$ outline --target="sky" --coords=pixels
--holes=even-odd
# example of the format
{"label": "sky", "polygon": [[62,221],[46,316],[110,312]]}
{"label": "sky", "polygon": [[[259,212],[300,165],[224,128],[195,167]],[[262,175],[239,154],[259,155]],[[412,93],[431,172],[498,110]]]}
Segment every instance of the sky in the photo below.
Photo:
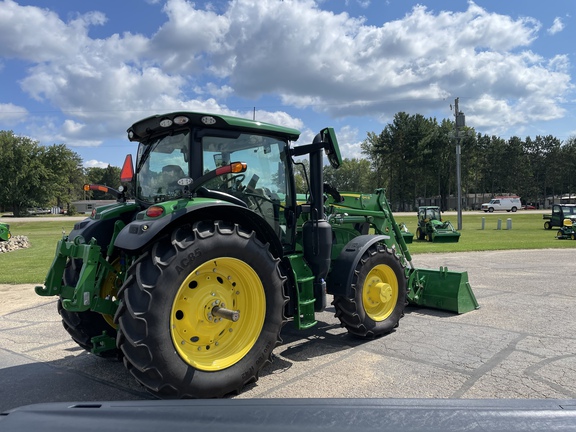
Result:
{"label": "sky", "polygon": [[201,1],[171,0],[28,1],[0,0],[0,129],[34,139],[42,145],[64,144],[81,156],[85,167],[121,166],[126,154],[136,154],[136,144],[126,140],[126,129],[143,117],[181,110],[233,115],[295,128],[303,132],[296,145],[308,143],[323,127],[334,127],[344,158],[363,158],[360,146],[370,132],[380,133],[398,112],[454,120],[453,104],[457,97],[467,124],[480,133],[502,137],[552,135],[563,141],[576,136],[576,0],[419,0],[223,0]]}

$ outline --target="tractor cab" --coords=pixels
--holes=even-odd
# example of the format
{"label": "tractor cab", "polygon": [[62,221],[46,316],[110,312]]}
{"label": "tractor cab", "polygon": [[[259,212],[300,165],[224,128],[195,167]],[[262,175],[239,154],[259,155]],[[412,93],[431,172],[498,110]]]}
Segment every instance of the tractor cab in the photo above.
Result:
{"label": "tractor cab", "polygon": [[426,206],[424,207],[419,207],[418,214],[419,221],[423,221],[427,222],[435,220],[442,222],[440,208],[436,206]]}
{"label": "tractor cab", "polygon": [[223,116],[211,116],[192,113],[174,113],[166,117],[153,116],[135,124],[127,131],[130,141],[139,141],[133,181],[135,201],[144,209],[161,206],[167,211],[180,206],[193,207],[205,200],[221,202],[247,208],[262,217],[279,239],[285,250],[291,249],[294,242],[296,205],[289,142],[298,138],[298,132],[288,128],[271,128],[262,123],[259,129],[254,122],[245,122]]}

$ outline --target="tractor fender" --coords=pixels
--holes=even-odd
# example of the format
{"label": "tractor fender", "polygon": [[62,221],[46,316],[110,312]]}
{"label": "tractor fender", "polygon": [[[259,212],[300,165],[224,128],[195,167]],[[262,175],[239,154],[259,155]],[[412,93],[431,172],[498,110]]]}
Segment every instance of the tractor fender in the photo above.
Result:
{"label": "tractor fender", "polygon": [[214,200],[183,208],[158,219],[136,219],[121,230],[116,239],[115,246],[126,251],[138,252],[155,241],[159,237],[170,232],[177,226],[201,220],[220,220],[232,222],[254,230],[257,236],[264,244],[269,243],[271,252],[274,256],[282,258],[283,254],[282,245],[277,235],[267,222],[259,215],[246,207],[218,200]]}
{"label": "tractor fender", "polygon": [[360,235],[349,241],[343,249],[340,254],[332,263],[332,270],[328,276],[327,285],[327,293],[346,297],[350,297],[352,291],[351,286],[353,277],[353,273],[360,259],[366,250],[375,243],[389,240],[391,236],[383,235]]}
{"label": "tractor fender", "polygon": [[78,235],[82,236],[86,242],[90,241],[92,238],[96,239],[98,245],[104,248],[108,246],[113,235],[115,223],[120,220],[125,224],[130,223],[139,208],[132,204],[125,204],[112,209],[114,210],[96,218],[90,217],[76,223],[68,236],[69,241],[74,240]]}

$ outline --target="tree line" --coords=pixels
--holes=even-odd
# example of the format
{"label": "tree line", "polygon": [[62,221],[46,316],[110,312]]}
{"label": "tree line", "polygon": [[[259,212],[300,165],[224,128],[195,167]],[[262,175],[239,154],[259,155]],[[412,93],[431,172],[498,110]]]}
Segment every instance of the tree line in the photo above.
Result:
{"label": "tree line", "polygon": [[63,144],[56,144],[49,146],[43,146],[28,137],[17,136],[11,131],[0,131],[0,211],[12,211],[15,216],[26,216],[29,208],[48,208],[55,206],[71,211],[71,202],[88,198],[99,199],[115,199],[97,190],[87,197],[81,186],[86,183],[97,183],[117,187],[120,183],[120,168],[109,166],[105,168],[83,168],[81,157]]}
{"label": "tree line", "polygon": [[[446,119],[440,121],[399,111],[380,133],[370,132],[360,146],[365,158],[346,158],[338,171],[326,165],[324,171],[325,181],[341,191],[372,193],[375,189],[384,187],[394,210],[412,210],[425,198],[432,198],[445,209],[450,209],[457,192],[455,141],[453,137],[454,122]],[[473,128],[465,128],[466,132],[461,140],[461,180],[463,208],[477,208],[486,196],[511,193],[521,196],[524,203],[532,202],[548,207],[547,197],[576,193],[576,136],[563,142],[552,135],[521,138],[516,136],[508,139],[476,133]],[[25,214],[27,208],[58,206],[67,209],[73,201],[84,199],[115,199],[101,192],[85,193],[82,188],[83,183],[98,183],[116,188],[120,183],[120,168],[111,166],[104,168],[82,168],[82,158],[63,144],[44,146],[29,138],[14,135],[13,131],[0,131],[0,210],[11,210],[17,215]],[[295,166],[297,192],[306,193],[305,173],[308,164],[304,162]]]}
{"label": "tree line", "polygon": [[[439,122],[434,118],[426,118],[420,114],[412,115],[399,111],[379,134],[370,131],[361,146],[366,159],[345,159],[339,171],[325,166],[325,179],[339,189],[369,193],[380,186],[386,188],[388,197],[395,210],[413,210],[417,203],[424,198],[436,197],[436,203],[447,209],[457,200],[448,198],[457,196],[456,161],[456,142],[453,136],[454,122],[446,119]],[[564,194],[576,194],[576,136],[563,142],[551,135],[521,138],[515,136],[508,139],[476,133],[473,128],[465,128],[466,132],[461,140],[461,188],[464,208],[478,208],[485,197],[503,194],[515,194],[521,196],[523,203],[537,203],[541,206],[549,206],[548,198]]]}

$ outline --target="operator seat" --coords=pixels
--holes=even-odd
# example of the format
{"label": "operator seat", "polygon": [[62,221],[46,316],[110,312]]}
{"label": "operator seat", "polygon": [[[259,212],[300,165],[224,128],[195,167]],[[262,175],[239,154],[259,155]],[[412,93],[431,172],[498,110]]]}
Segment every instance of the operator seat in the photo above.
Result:
{"label": "operator seat", "polygon": [[167,188],[167,191],[174,191],[182,189],[180,185],[178,185],[178,180],[187,176],[179,165],[167,165],[162,168],[162,177]]}

